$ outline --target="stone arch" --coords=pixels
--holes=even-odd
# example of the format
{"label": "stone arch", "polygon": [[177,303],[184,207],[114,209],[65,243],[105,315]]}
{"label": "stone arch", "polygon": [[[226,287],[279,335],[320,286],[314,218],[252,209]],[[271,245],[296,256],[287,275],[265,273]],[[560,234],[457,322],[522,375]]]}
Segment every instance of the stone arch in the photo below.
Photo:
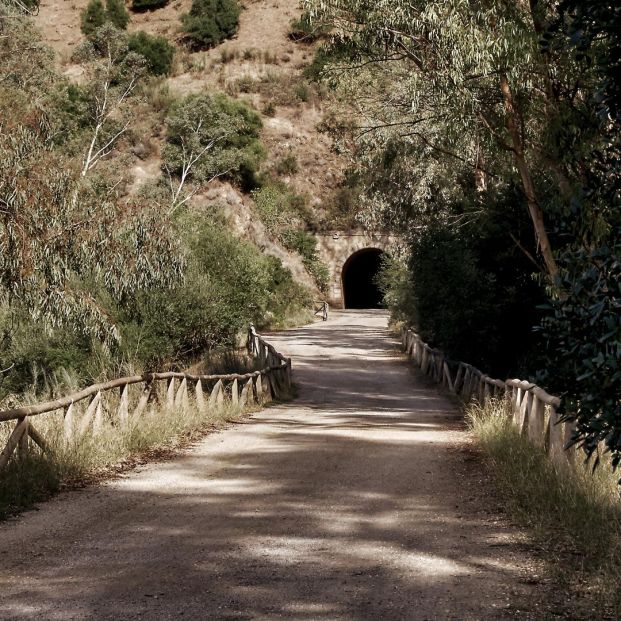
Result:
{"label": "stone arch", "polygon": [[374,249],[385,251],[395,248],[400,242],[395,236],[384,233],[371,233],[360,229],[343,232],[337,231],[317,236],[318,242],[317,246],[319,257],[328,267],[330,274],[328,289],[325,295],[330,305],[337,308],[345,308],[342,276],[344,267],[348,259],[356,253],[368,249]]}

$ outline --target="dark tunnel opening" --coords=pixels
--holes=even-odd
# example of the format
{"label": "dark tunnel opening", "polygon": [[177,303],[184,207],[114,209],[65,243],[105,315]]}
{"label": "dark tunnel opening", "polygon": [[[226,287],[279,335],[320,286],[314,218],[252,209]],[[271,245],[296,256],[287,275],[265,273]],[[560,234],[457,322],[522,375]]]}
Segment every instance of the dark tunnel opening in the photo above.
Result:
{"label": "dark tunnel opening", "polygon": [[382,304],[382,294],[376,282],[376,278],[380,269],[383,252],[378,249],[370,248],[361,250],[350,256],[343,267],[342,278],[344,305],[346,309],[357,309],[380,308]]}

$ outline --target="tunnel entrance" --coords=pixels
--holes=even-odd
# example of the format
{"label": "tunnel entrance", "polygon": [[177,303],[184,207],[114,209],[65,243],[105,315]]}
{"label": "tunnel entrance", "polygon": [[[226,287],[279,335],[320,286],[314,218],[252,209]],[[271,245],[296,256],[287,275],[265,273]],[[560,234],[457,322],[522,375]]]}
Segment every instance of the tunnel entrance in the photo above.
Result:
{"label": "tunnel entrance", "polygon": [[346,309],[380,308],[382,304],[382,293],[375,281],[380,269],[383,252],[376,248],[368,248],[359,251],[350,256],[343,267],[342,278],[344,305]]}

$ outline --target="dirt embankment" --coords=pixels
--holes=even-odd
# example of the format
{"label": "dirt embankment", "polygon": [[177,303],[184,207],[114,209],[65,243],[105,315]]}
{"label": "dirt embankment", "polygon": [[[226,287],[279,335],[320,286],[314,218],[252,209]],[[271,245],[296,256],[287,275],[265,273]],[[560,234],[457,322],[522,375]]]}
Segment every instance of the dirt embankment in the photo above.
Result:
{"label": "dirt embankment", "polygon": [[[178,47],[174,73],[166,81],[172,93],[179,96],[205,91],[222,90],[249,103],[264,115],[262,139],[268,154],[265,170],[275,170],[284,157],[295,158],[295,170],[278,173],[279,178],[297,192],[306,195],[313,209],[320,210],[341,182],[346,164],[345,158],[334,152],[330,137],[318,130],[327,105],[322,93],[305,83],[302,71],[314,58],[314,46],[295,43],[289,39],[290,23],[301,14],[297,0],[247,1],[241,15],[239,30],[235,38],[207,51],[191,52],[181,42],[180,17],[190,8],[191,0],[176,0],[155,11],[132,14],[129,31],[144,30],[152,34],[164,35]],[[289,253],[259,227],[248,224],[256,219],[251,198],[229,185],[216,182],[194,198],[194,204],[200,207],[216,202],[225,206],[238,233],[249,238],[266,252],[278,256],[302,282],[312,287],[313,282],[297,255]],[[80,29],[80,14],[88,2],[84,0],[42,0],[37,22],[45,40],[56,52],[58,65],[68,78],[79,81],[84,70],[72,62],[72,53],[83,39]],[[160,118],[143,118],[136,121],[149,147],[146,155],[138,156],[130,145],[121,145],[113,156],[123,158],[123,169],[131,171],[127,186],[129,192],[135,192],[143,184],[157,178],[161,173],[159,154],[163,138]]]}

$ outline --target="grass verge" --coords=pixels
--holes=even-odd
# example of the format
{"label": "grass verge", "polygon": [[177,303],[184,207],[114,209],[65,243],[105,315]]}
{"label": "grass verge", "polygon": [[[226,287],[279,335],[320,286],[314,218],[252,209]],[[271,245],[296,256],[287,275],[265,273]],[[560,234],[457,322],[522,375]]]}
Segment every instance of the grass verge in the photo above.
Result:
{"label": "grass verge", "polygon": [[557,585],[570,591],[578,598],[589,600],[590,612],[595,607],[598,618],[621,618],[621,497],[616,475],[605,461],[594,473],[586,464],[578,463],[573,467],[555,465],[542,449],[521,436],[513,425],[505,401],[490,401],[484,407],[474,404],[467,406],[466,420],[491,464],[493,473],[508,510],[518,521],[532,529],[540,544],[553,555],[551,564],[557,569]]}
{"label": "grass verge", "polygon": [[[68,442],[64,439],[62,411],[33,417],[31,422],[48,443],[48,450],[44,453],[32,446],[27,456],[13,458],[0,474],[0,520],[17,513],[63,489],[77,488],[112,476],[149,460],[167,457],[213,430],[239,419],[260,406],[249,406],[244,409],[228,404],[201,414],[191,398],[188,408],[171,408],[155,404],[138,419],[132,419],[122,428],[112,415],[115,407],[111,407],[97,434],[89,432]],[[0,443],[4,445],[14,425],[14,420],[0,424]]]}

